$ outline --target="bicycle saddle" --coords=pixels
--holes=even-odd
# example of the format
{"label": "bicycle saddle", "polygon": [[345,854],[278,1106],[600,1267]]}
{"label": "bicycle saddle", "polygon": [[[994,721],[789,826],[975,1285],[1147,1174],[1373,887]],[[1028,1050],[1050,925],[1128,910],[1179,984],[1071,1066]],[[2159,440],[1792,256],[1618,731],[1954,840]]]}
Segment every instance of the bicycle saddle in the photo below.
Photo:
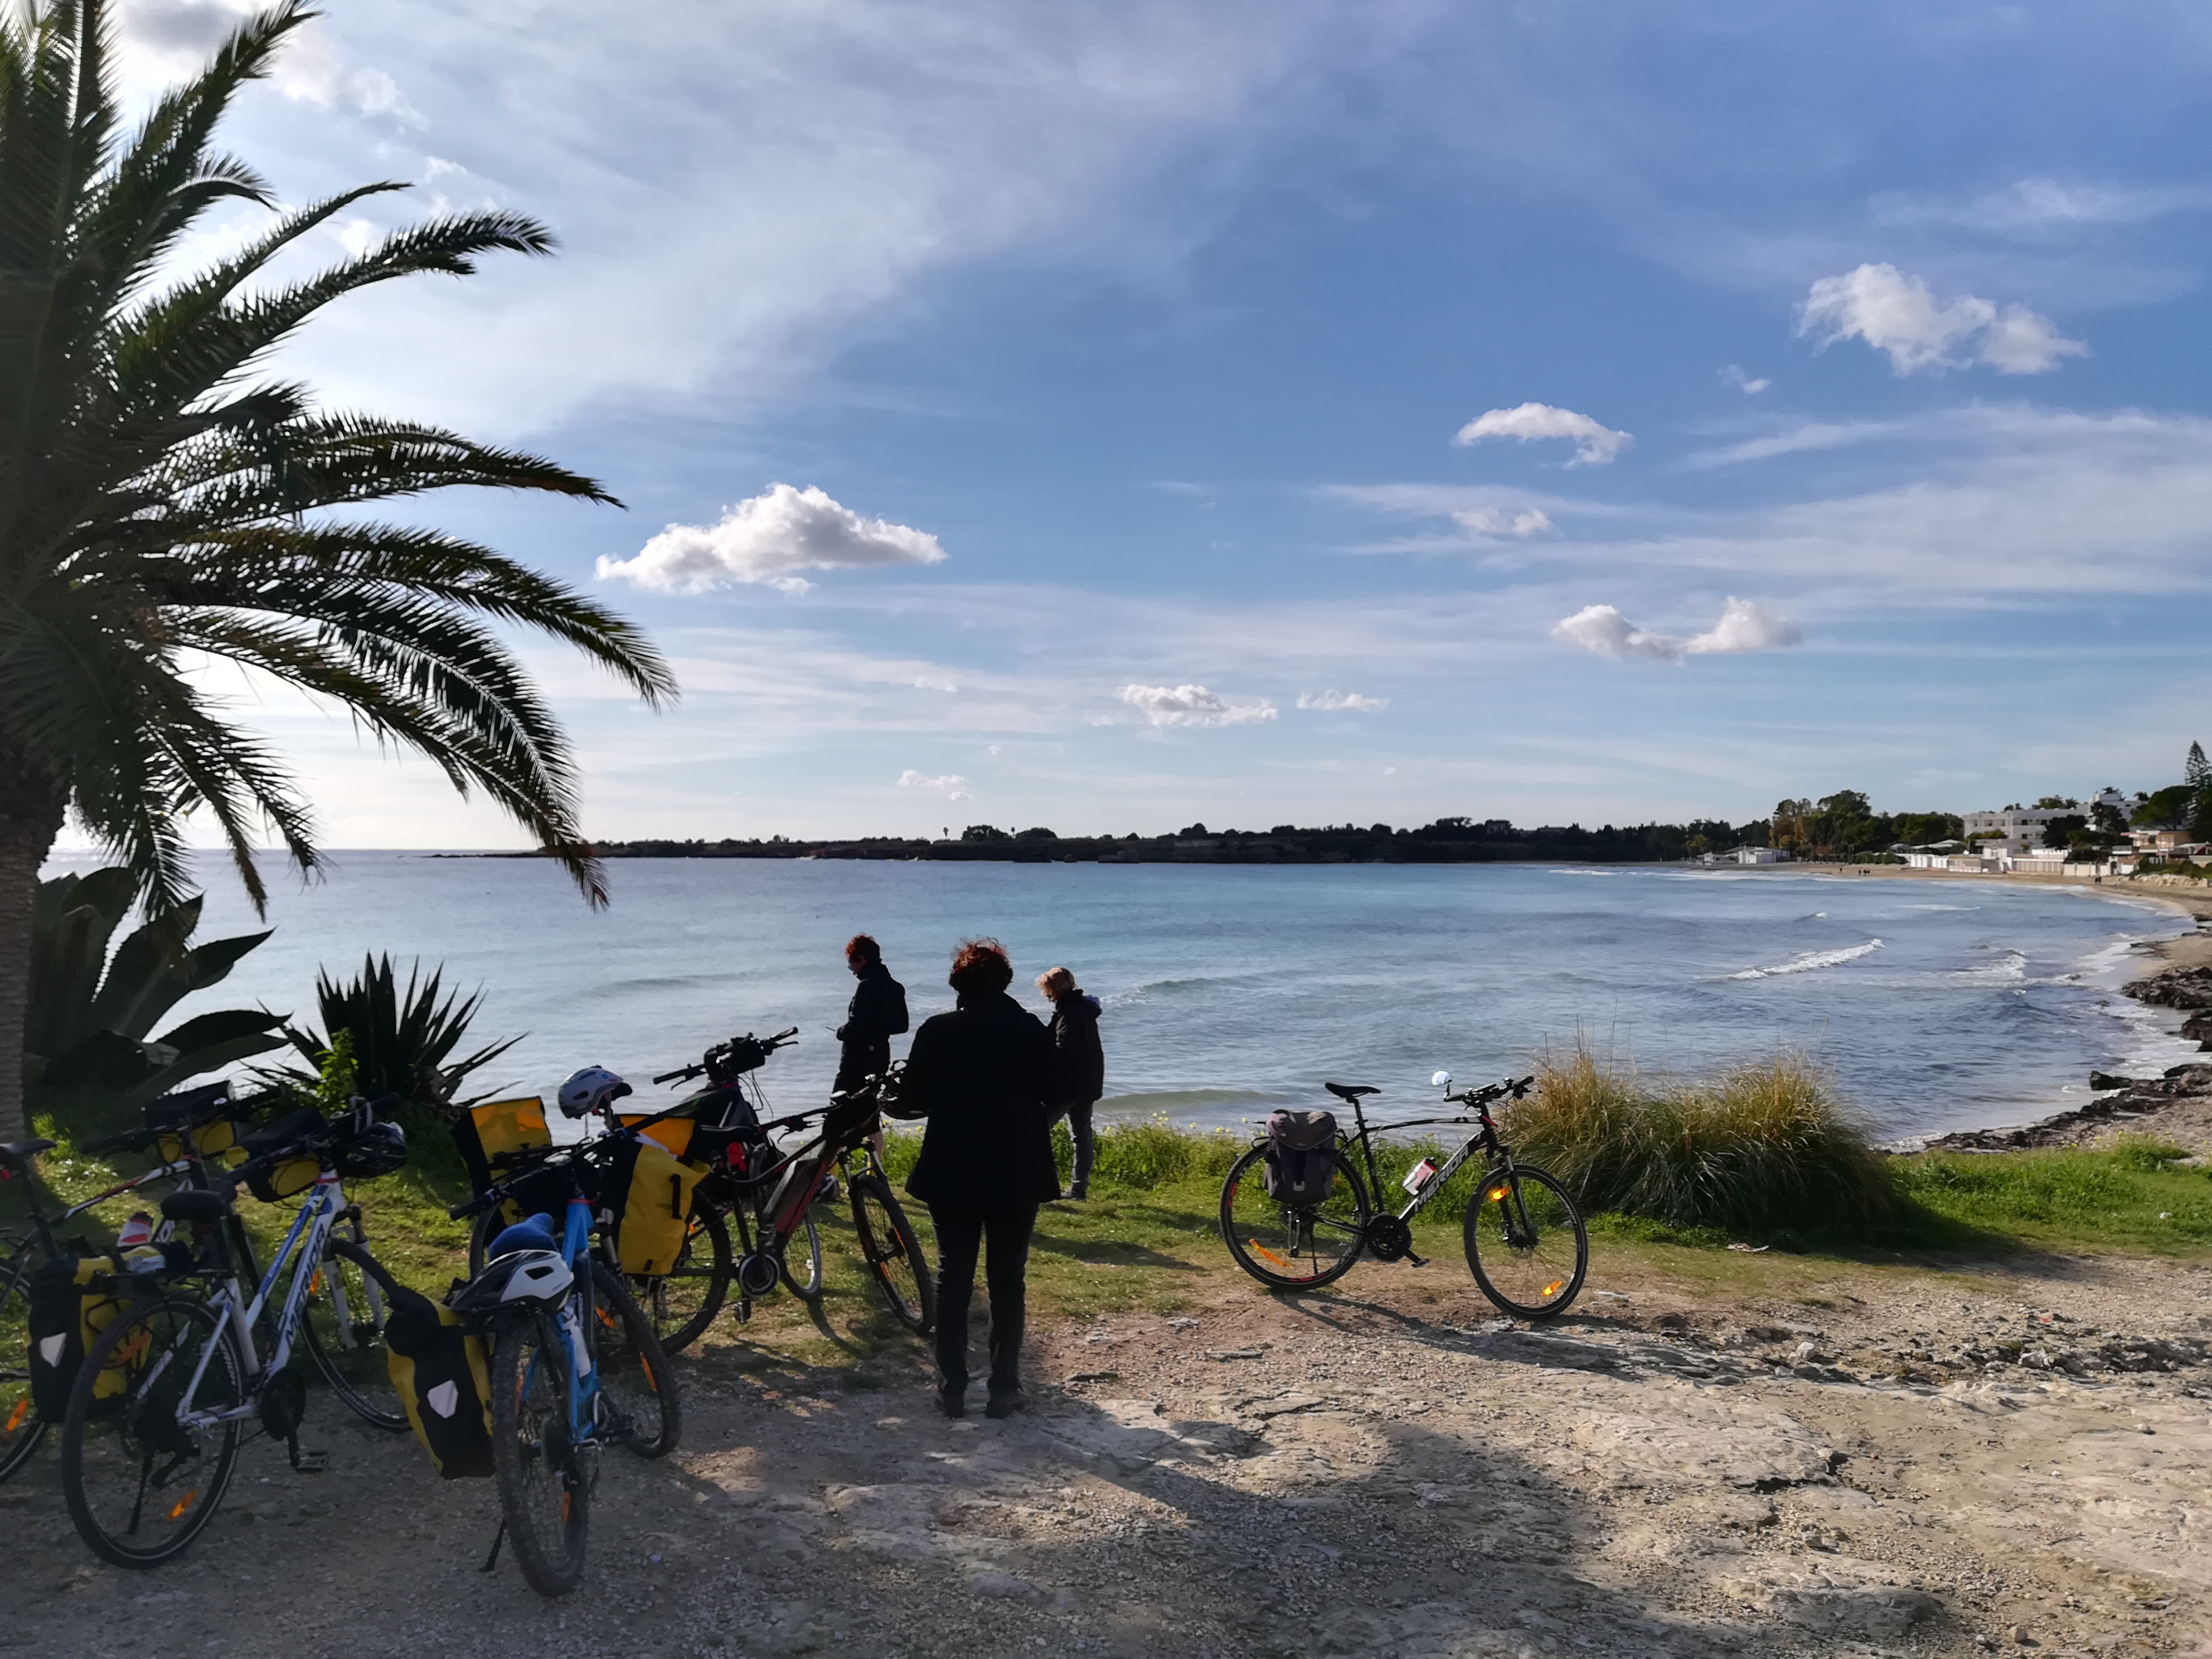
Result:
{"label": "bicycle saddle", "polygon": [[1329,1091],[1347,1102],[1356,1102],[1358,1098],[1381,1091],[1378,1087],[1371,1085],[1348,1085],[1333,1082],[1326,1082],[1323,1086]]}
{"label": "bicycle saddle", "polygon": [[161,1199],[160,1207],[165,1219],[197,1224],[212,1224],[224,1219],[229,1214],[229,1204],[224,1194],[212,1190],[185,1188],[169,1193]]}
{"label": "bicycle saddle", "polygon": [[0,1143],[0,1164],[11,1170],[21,1170],[28,1169],[30,1159],[38,1153],[56,1147],[55,1140],[42,1139],[29,1139],[13,1142]]}

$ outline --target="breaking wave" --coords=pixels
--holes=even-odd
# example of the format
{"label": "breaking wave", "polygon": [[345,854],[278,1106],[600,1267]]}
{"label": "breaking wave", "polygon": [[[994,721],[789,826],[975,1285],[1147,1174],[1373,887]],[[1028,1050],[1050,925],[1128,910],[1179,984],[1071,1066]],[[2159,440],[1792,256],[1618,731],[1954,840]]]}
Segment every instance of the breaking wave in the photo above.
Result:
{"label": "breaking wave", "polygon": [[1783,963],[1750,969],[1725,975],[1726,979],[1737,981],[1750,980],[1807,972],[1833,966],[1864,957],[1883,948],[1882,940],[1874,939],[1860,945],[1826,951],[1802,953]]}

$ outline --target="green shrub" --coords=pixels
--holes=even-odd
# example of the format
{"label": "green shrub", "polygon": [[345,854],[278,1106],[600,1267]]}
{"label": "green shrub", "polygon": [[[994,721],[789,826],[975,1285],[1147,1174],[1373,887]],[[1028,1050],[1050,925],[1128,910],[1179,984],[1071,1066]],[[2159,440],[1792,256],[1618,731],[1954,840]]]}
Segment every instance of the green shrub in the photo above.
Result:
{"label": "green shrub", "polygon": [[1512,1109],[1504,1130],[1516,1153],[1561,1176],[1588,1212],[1613,1212],[1673,1226],[1757,1235],[1856,1233],[1887,1225],[1898,1215],[1898,1192],[1885,1158],[1872,1148],[1863,1121],[1840,1104],[1814,1066],[1791,1054],[1735,1066],[1706,1081],[1652,1080],[1578,1049],[1571,1059],[1543,1064],[1534,1095]]}

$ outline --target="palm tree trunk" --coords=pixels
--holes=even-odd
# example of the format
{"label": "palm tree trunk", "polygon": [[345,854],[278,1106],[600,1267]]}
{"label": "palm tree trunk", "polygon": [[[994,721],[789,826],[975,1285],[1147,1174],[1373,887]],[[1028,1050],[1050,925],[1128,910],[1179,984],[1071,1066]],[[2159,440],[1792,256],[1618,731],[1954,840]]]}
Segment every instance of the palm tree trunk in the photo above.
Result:
{"label": "palm tree trunk", "polygon": [[46,792],[37,787],[10,789],[18,781],[0,773],[0,1140],[15,1140],[28,1135],[25,1096],[25,1026],[30,987],[32,927],[39,872],[60,828],[61,812],[40,810]]}

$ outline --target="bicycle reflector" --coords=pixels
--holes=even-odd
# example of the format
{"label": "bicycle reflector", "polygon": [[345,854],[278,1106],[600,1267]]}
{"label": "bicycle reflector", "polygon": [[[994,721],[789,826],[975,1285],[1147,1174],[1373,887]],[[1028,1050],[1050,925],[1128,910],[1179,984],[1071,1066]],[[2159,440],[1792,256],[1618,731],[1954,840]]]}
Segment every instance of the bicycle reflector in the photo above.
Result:
{"label": "bicycle reflector", "polygon": [[1495,1201],[1504,1201],[1510,1194],[1510,1187],[1501,1184],[1492,1188],[1486,1193],[1486,1199]]}

